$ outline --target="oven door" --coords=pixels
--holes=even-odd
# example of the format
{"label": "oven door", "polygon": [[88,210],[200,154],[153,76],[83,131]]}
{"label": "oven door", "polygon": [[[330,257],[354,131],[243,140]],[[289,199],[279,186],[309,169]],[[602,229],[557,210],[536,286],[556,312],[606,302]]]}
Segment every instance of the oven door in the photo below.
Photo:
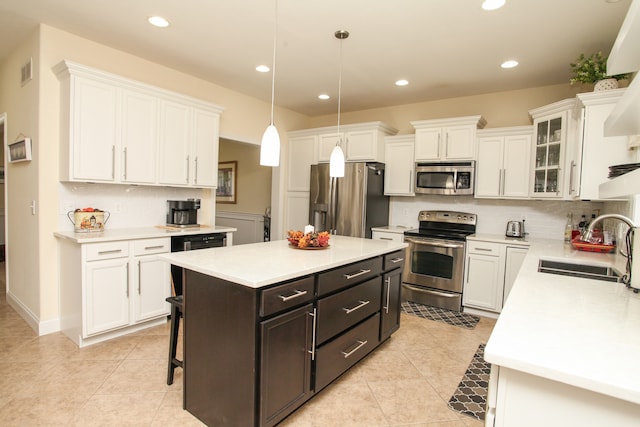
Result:
{"label": "oven door", "polygon": [[462,293],[463,283],[465,241],[448,240],[405,236],[405,242],[409,244],[408,249],[408,255],[405,262],[405,276],[403,281],[410,284],[449,292]]}

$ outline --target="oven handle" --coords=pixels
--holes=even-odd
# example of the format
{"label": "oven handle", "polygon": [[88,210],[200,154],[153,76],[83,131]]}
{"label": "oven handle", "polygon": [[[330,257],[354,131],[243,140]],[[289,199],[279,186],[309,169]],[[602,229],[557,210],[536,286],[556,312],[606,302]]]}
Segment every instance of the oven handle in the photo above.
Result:
{"label": "oven handle", "polygon": [[452,248],[463,248],[465,243],[452,243],[440,242],[436,240],[405,237],[405,242],[417,244],[421,245],[425,245],[437,247]]}
{"label": "oven handle", "polygon": [[[440,296],[448,298],[453,298],[458,297],[461,295],[458,293],[454,293],[442,292],[436,291],[432,289],[428,289],[428,292]],[[410,285],[406,283],[403,283],[403,286],[408,289],[419,292],[423,292],[427,289],[413,286]]]}

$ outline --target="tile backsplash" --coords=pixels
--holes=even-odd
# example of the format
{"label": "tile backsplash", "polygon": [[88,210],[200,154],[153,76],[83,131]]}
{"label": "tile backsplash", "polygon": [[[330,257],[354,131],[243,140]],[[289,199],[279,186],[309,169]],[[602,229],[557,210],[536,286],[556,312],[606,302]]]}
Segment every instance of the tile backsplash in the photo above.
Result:
{"label": "tile backsplash", "polygon": [[390,216],[389,225],[417,227],[418,223],[417,217],[420,210],[447,210],[473,213],[477,215],[477,232],[485,234],[505,234],[507,220],[525,220],[525,230],[532,237],[556,239],[563,239],[567,213],[572,212],[574,224],[578,222],[583,214],[590,220],[592,213],[619,213],[625,215],[629,214],[629,203],[625,202],[558,201],[554,200],[506,200],[476,199],[470,196],[417,196],[413,197],[392,197],[390,205]]}

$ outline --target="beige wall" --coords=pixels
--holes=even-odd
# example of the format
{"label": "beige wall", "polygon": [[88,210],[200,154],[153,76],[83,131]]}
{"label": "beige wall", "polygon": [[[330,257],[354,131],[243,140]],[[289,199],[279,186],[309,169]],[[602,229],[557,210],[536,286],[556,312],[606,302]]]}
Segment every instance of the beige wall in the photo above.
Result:
{"label": "beige wall", "polygon": [[237,204],[216,203],[216,211],[238,212],[247,213],[264,214],[266,208],[270,206],[271,202],[271,179],[272,171],[270,167],[260,166],[259,162],[260,156],[260,147],[256,145],[235,142],[222,138],[220,139],[219,158],[219,162],[232,161],[237,161]]}

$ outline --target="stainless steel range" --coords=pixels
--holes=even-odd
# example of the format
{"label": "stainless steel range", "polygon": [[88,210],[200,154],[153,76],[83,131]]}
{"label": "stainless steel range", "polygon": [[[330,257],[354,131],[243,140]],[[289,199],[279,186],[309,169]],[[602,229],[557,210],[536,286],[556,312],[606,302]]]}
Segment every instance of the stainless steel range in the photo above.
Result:
{"label": "stainless steel range", "polygon": [[421,211],[418,216],[419,228],[404,232],[404,241],[409,244],[403,276],[402,299],[406,301],[412,301],[427,305],[458,311],[462,311],[462,299],[466,237],[475,233],[477,218],[475,214],[470,213],[447,211]]}

